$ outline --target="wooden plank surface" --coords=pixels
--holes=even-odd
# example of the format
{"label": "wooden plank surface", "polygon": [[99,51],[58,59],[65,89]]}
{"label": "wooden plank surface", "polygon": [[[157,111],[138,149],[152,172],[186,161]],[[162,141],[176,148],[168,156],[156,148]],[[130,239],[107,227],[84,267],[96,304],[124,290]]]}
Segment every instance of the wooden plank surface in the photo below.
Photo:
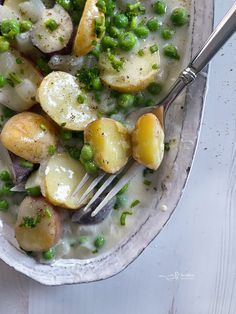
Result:
{"label": "wooden plank surface", "polygon": [[[209,88],[201,136],[192,172],[184,195],[176,211],[167,225],[161,233],[132,265],[122,273],[106,281],[90,284],[59,287],[44,287],[16,272],[0,261],[0,314],[39,314],[43,313],[72,314],[91,314],[95,313],[110,314],[172,314],[176,313],[187,314],[236,314],[236,212],[236,59],[236,37],[235,35],[221,51],[211,65]],[[216,0],[216,23],[221,18],[234,1],[230,0],[221,1]]]}

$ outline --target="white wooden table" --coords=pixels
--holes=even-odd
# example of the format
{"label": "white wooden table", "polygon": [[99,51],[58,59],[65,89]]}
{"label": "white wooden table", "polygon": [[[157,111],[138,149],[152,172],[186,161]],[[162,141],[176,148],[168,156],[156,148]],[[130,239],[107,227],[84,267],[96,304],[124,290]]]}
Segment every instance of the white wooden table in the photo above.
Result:
{"label": "white wooden table", "polygon": [[[59,287],[46,287],[39,284],[14,271],[2,262],[0,262],[0,314],[39,314],[43,313],[70,314],[91,314],[95,313],[110,314],[172,314],[176,313],[187,314],[236,314],[236,152],[236,36],[234,36],[220,52],[211,65],[209,87],[201,136],[195,161],[187,187],[183,197],[170,221],[161,233],[135,262],[119,275],[105,281],[91,284]],[[235,0],[216,0],[216,15],[216,24]]]}

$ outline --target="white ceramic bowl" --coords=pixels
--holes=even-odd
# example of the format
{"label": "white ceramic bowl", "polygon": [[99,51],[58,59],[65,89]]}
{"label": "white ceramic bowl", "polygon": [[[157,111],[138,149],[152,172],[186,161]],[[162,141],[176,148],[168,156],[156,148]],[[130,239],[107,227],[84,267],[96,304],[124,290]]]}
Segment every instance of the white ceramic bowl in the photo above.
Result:
{"label": "white ceramic bowl", "polygon": [[[58,285],[88,282],[105,279],[118,273],[128,266],[147,246],[156,236],[161,230],[167,222],[175,209],[179,201],[186,183],[193,160],[199,133],[203,109],[205,90],[206,92],[207,69],[187,91],[184,103],[184,106],[178,103],[170,108],[167,123],[166,133],[168,138],[176,138],[176,144],[166,157],[156,179],[160,183],[156,195],[156,199],[150,201],[152,205],[139,220],[139,224],[135,224],[134,229],[130,230],[130,234],[119,243],[119,245],[103,255],[96,258],[84,260],[72,259],[65,259],[57,260],[53,265],[46,265],[40,264],[17,249],[13,232],[4,222],[0,220],[0,258],[15,269],[43,284],[50,285]],[[201,46],[212,31],[214,4],[214,0],[192,0],[189,43],[186,53],[186,60],[190,60]],[[168,209],[165,213],[159,209],[165,204]],[[163,189],[164,184],[167,189]]]}

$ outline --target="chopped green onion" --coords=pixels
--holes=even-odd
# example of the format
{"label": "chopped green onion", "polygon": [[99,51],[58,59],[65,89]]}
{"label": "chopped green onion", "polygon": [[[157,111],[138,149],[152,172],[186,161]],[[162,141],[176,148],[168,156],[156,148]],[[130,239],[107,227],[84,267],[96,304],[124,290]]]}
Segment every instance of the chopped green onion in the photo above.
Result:
{"label": "chopped green onion", "polygon": [[42,253],[42,257],[46,260],[49,261],[55,258],[55,248],[50,248],[49,250],[45,251]]}
{"label": "chopped green onion", "polygon": [[21,159],[19,163],[20,166],[24,168],[33,168],[34,164],[32,162],[22,159]]}
{"label": "chopped green onion", "polygon": [[4,182],[7,182],[11,180],[11,176],[9,172],[5,170],[4,170],[0,172],[0,180]]}
{"label": "chopped green onion", "polygon": [[59,24],[53,19],[48,19],[45,23],[45,27],[51,32],[55,31],[59,26]]}
{"label": "chopped green onion", "polygon": [[126,211],[122,213],[120,217],[120,224],[123,226],[127,225],[126,224],[126,217],[127,215],[131,215],[134,213]]}
{"label": "chopped green onion", "polygon": [[140,204],[140,200],[135,200],[131,203],[130,208],[133,208]]}
{"label": "chopped green onion", "polygon": [[7,210],[9,207],[9,205],[7,201],[5,200],[0,200],[0,211],[7,211]]}
{"label": "chopped green onion", "polygon": [[41,196],[41,190],[40,186],[34,186],[36,187],[31,187],[26,189],[27,192],[29,196],[36,197]]}
{"label": "chopped green onion", "polygon": [[47,130],[46,126],[42,123],[41,122],[40,126],[39,126],[42,131],[46,132]]}
{"label": "chopped green onion", "polygon": [[48,149],[48,153],[51,157],[52,156],[55,154],[56,150],[56,146],[54,145],[49,145]]}

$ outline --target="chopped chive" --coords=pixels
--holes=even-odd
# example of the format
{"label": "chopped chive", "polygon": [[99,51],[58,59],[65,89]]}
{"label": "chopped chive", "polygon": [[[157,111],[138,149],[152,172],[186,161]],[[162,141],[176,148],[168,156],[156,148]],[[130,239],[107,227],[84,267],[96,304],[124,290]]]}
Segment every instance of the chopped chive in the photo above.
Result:
{"label": "chopped chive", "polygon": [[0,172],[0,180],[4,182],[7,182],[11,180],[11,176],[9,172],[5,170],[4,170]]}
{"label": "chopped chive", "polygon": [[165,151],[168,151],[166,152],[170,151],[170,142],[165,142],[164,147]]}
{"label": "chopped chive", "polygon": [[120,217],[120,224],[123,226],[127,225],[126,224],[126,217],[127,215],[131,215],[134,213],[126,211],[122,213]]}
{"label": "chopped chive", "polygon": [[137,54],[141,57],[145,55],[144,50],[142,49],[138,51]]}
{"label": "chopped chive", "polygon": [[53,19],[48,19],[45,23],[45,27],[51,32],[55,31],[59,26],[59,24]]}
{"label": "chopped chive", "polygon": [[55,154],[56,150],[56,146],[54,145],[49,145],[48,149],[48,153],[51,157],[52,156]]}
{"label": "chopped chive", "polygon": [[131,203],[130,208],[133,208],[140,204],[140,200],[135,200]]}
{"label": "chopped chive", "polygon": [[120,195],[124,193],[128,190],[129,184],[130,183],[126,183],[117,194],[118,195]]}
{"label": "chopped chive", "polygon": [[51,218],[52,216],[52,214],[50,210],[48,210],[50,209],[46,207],[44,210],[44,213],[46,217]]}
{"label": "chopped chive", "polygon": [[20,58],[16,58],[16,63],[20,65],[21,64],[23,63],[22,59]]}
{"label": "chopped chive", "polygon": [[144,185],[149,186],[151,185],[151,181],[147,180],[144,180],[143,183]]}
{"label": "chopped chive", "polygon": [[33,168],[34,164],[32,162],[22,159],[21,159],[19,163],[20,166],[24,168]]}
{"label": "chopped chive", "polygon": [[150,48],[149,48],[151,53],[153,54],[154,53],[157,51],[158,51],[158,47],[157,44],[153,44],[155,45],[150,46]]}
{"label": "chopped chive", "polygon": [[45,132],[47,131],[47,130],[46,126],[42,123],[40,125],[40,129]]}
{"label": "chopped chive", "polygon": [[152,69],[154,70],[158,69],[158,65],[156,63],[152,65]]}
{"label": "chopped chive", "polygon": [[5,200],[0,200],[0,211],[7,211],[7,210],[9,207],[9,205],[7,201]]}

